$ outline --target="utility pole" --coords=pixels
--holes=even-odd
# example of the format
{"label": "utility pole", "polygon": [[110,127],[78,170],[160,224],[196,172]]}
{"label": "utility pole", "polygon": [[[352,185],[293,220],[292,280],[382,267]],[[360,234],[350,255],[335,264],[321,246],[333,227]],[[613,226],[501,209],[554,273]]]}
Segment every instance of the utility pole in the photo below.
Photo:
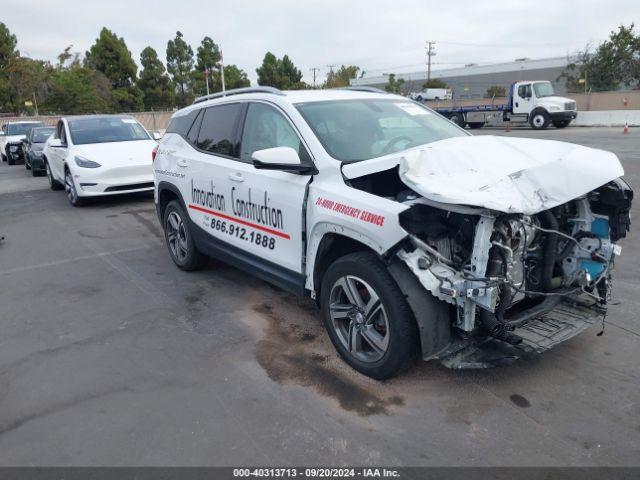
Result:
{"label": "utility pole", "polygon": [[313,67],[309,69],[312,72],[313,76],[313,87],[316,88],[316,75],[320,70],[320,68],[314,67]]}
{"label": "utility pole", "polygon": [[427,58],[427,82],[431,81],[430,80],[431,74],[431,58],[436,55],[436,53],[434,47],[435,41],[427,41],[427,48],[426,46],[428,60]]}

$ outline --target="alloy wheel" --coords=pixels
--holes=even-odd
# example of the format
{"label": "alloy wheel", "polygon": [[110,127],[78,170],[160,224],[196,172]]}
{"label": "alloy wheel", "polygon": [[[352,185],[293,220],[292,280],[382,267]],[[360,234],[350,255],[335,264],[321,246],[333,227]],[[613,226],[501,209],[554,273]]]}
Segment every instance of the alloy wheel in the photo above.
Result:
{"label": "alloy wheel", "polygon": [[77,193],[71,172],[67,171],[65,178],[65,191],[70,202],[74,205],[77,201]]}
{"label": "alloy wheel", "polygon": [[387,314],[379,296],[371,286],[356,276],[348,275],[340,278],[335,282],[331,290],[329,312],[337,337],[344,347],[352,356],[361,361],[371,363],[378,361],[385,355],[389,345],[389,326]]}
{"label": "alloy wheel", "polygon": [[166,228],[168,244],[174,257],[181,263],[185,260],[188,254],[188,248],[186,228],[182,219],[176,211],[171,211],[167,217]]}

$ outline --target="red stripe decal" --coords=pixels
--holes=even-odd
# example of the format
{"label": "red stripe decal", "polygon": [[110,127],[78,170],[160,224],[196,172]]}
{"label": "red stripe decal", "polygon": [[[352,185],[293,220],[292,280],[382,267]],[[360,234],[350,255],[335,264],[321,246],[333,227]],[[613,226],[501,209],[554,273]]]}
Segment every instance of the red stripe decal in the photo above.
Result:
{"label": "red stripe decal", "polygon": [[278,236],[285,239],[290,240],[290,235],[273,229],[256,224],[240,219],[215,211],[203,208],[202,207],[190,204],[188,208],[198,211],[212,215],[231,221],[253,228],[259,230]]}

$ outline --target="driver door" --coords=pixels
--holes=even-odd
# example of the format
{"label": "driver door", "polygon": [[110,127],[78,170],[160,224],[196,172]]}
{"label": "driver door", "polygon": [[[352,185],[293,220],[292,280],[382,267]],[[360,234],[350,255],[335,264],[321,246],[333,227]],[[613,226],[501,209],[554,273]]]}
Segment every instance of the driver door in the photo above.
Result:
{"label": "driver door", "polygon": [[517,88],[514,93],[513,103],[513,113],[516,115],[528,115],[532,108],[531,109],[533,95],[531,82],[526,84],[519,84]]}
{"label": "driver door", "polygon": [[59,120],[54,137],[56,139],[60,139],[60,146],[50,148],[48,157],[49,165],[55,178],[60,181],[64,181],[64,165],[68,152],[68,147],[66,129],[63,120]]}

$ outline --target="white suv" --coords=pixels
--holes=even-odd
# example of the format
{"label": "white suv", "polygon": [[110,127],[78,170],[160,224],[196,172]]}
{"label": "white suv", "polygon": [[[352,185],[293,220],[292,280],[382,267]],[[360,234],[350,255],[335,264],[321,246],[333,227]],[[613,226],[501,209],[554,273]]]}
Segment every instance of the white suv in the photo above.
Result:
{"label": "white suv", "polygon": [[621,250],[613,243],[627,234],[632,192],[621,178],[622,168],[615,154],[561,142],[471,135],[426,107],[407,99],[366,88],[282,92],[265,86],[210,95],[175,113],[154,157],[155,201],[171,258],[183,271],[202,267],[206,255],[216,257],[288,290],[318,300],[327,331],[339,354],[355,369],[377,379],[392,377],[417,354],[455,368],[482,367],[507,363],[531,351],[541,352],[585,329],[606,311],[614,256]]}

